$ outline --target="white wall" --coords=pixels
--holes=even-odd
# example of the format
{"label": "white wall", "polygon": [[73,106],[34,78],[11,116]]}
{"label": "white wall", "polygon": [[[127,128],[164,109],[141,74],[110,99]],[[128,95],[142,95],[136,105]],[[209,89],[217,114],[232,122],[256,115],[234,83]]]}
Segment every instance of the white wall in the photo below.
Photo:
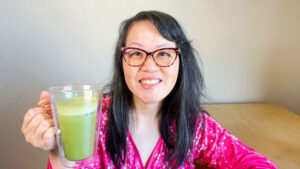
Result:
{"label": "white wall", "polygon": [[180,22],[202,58],[208,98],[206,102],[274,102],[283,106],[296,113],[300,113],[300,80],[299,76],[300,72],[300,0],[263,0],[242,1],[226,0],[221,1],[211,0],[190,0],[184,1],[174,0],[158,1],[160,0],[144,1],[134,0],[128,1],[102,0],[0,0],[0,129],[2,137],[0,143],[0,168],[40,169],[45,167],[48,153],[34,148],[25,142],[20,130],[24,114],[28,108],[35,106],[39,96],[40,91],[54,85],[72,83],[104,83],[110,80],[113,50],[117,37],[118,27],[121,21],[135,14],[139,11],[152,9],[164,11],[174,16]]}

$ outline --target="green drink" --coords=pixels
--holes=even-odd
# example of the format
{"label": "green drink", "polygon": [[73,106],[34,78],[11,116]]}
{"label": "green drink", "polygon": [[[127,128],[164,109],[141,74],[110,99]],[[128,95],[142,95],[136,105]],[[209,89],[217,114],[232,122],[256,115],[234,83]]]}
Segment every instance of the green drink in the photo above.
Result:
{"label": "green drink", "polygon": [[58,114],[58,119],[60,127],[62,140],[63,149],[66,159],[73,161],[77,161],[86,159],[90,157],[93,153],[95,138],[96,117],[97,111],[98,98],[92,98],[76,97],[71,99],[67,99],[57,102],[56,107]]}
{"label": "green drink", "polygon": [[83,164],[87,166],[93,163],[97,158],[96,153],[98,150],[98,144],[100,128],[100,122],[102,102],[103,90],[100,85],[86,84],[75,84],[71,85],[56,86],[49,88],[50,94],[52,112],[53,116],[54,124],[57,129],[56,136],[56,140],[58,148],[58,151],[61,162],[65,167],[72,168],[77,168]]}

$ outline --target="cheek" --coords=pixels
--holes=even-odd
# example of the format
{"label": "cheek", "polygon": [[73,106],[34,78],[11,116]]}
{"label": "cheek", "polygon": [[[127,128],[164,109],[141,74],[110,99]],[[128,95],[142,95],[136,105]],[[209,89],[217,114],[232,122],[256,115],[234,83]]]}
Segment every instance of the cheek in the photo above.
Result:
{"label": "cheek", "polygon": [[178,61],[174,63],[172,67],[169,67],[172,69],[169,69],[167,73],[167,77],[169,77],[168,83],[168,87],[172,89],[171,90],[173,89],[175,85],[178,78],[179,68],[179,61]]}
{"label": "cheek", "polygon": [[130,78],[130,74],[128,70],[128,69],[124,63],[123,61],[123,69],[125,81],[128,87],[128,83]]}
{"label": "cheek", "polygon": [[179,70],[179,63],[180,65],[179,60],[178,60],[174,63],[173,67],[174,65],[172,72],[172,80],[174,84],[175,84],[178,78]]}
{"label": "cheek", "polygon": [[135,83],[135,74],[136,74],[134,70],[125,63],[123,61],[123,68],[124,76],[126,84],[130,90],[131,90]]}

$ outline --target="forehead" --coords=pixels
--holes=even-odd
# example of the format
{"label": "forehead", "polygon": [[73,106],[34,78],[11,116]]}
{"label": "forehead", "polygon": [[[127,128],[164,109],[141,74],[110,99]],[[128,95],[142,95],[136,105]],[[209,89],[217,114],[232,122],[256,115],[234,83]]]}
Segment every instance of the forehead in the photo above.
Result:
{"label": "forehead", "polygon": [[149,47],[165,45],[169,47],[174,47],[176,46],[175,43],[164,38],[159,32],[152,22],[148,21],[141,21],[137,22],[134,22],[129,28],[126,39],[126,46],[134,46],[136,45],[140,47]]}

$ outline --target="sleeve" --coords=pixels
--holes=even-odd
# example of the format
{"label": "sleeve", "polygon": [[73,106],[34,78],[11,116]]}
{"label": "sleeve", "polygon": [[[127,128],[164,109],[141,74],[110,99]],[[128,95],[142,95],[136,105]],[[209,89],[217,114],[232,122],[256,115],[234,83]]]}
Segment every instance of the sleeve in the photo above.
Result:
{"label": "sleeve", "polygon": [[257,153],[252,149],[248,147],[222,127],[213,119],[207,115],[203,115],[200,119],[195,131],[195,136],[196,134],[194,145],[194,156],[196,159],[208,164],[208,167],[211,167],[219,169],[232,169],[230,168],[239,169],[276,169],[276,166],[269,160],[265,157]]}

